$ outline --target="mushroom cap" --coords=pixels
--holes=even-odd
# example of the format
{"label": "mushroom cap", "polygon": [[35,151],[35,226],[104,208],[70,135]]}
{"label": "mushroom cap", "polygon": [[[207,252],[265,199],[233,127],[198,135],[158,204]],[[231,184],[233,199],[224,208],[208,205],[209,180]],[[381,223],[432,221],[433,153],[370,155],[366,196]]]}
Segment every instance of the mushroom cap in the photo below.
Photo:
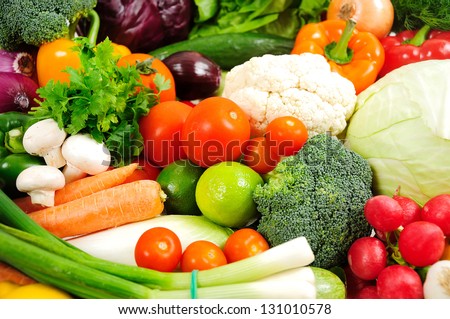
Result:
{"label": "mushroom cap", "polygon": [[69,164],[90,175],[95,175],[105,171],[109,168],[111,161],[111,156],[109,151],[106,147],[104,143],[100,143],[96,141],[88,134],[77,134],[68,137],[62,145],[62,154],[68,163]]}
{"label": "mushroom cap", "polygon": [[40,190],[56,190],[61,188],[65,186],[65,178],[62,172],[57,168],[52,166],[44,165],[34,165],[23,170],[18,176],[16,180],[16,185],[18,190],[24,192],[28,192],[39,189]]}
{"label": "mushroom cap", "polygon": [[51,150],[57,147],[60,147],[66,138],[67,134],[63,129],[59,128],[58,124],[54,119],[49,118],[35,123],[28,128],[25,132],[23,138],[23,145],[25,150],[30,154],[36,155],[43,156]]}

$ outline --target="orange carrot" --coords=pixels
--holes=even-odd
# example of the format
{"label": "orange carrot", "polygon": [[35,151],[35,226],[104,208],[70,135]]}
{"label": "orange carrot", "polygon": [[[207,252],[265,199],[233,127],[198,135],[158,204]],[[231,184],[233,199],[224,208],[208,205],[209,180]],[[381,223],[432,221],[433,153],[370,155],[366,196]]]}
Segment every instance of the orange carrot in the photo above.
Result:
{"label": "orange carrot", "polygon": [[71,201],[75,199],[81,198],[99,191],[113,187],[122,184],[135,171],[138,166],[137,162],[129,165],[105,171],[99,174],[83,178],[66,184],[63,188],[56,191],[55,194],[55,206]]}
{"label": "orange carrot", "polygon": [[13,199],[13,200],[17,206],[19,206],[25,213],[29,213],[45,208],[45,206],[38,204],[33,204],[31,200],[31,196],[24,196],[26,197],[21,197]]}
{"label": "orange carrot", "polygon": [[114,227],[133,222],[149,219],[158,215],[163,211],[165,196],[158,182],[151,180],[140,180],[134,182],[123,184],[56,206],[46,208],[29,214],[30,217],[43,227],[55,235],[61,238],[86,234]]}
{"label": "orange carrot", "polygon": [[25,285],[33,283],[37,282],[36,281],[28,276],[17,269],[5,263],[1,262],[0,263],[0,282],[4,281],[8,281],[18,285]]}

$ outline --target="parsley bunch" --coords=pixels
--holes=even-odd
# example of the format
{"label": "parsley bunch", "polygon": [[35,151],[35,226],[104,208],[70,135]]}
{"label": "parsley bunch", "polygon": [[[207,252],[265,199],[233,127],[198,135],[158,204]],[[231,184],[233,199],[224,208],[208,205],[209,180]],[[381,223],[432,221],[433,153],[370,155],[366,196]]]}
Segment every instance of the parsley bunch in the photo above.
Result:
{"label": "parsley bunch", "polygon": [[[121,67],[117,66],[118,57],[113,54],[113,47],[111,41],[106,39],[94,47],[85,37],[79,37],[75,39],[77,45],[73,48],[78,52],[82,66],[77,69],[69,67],[64,71],[70,74],[70,83],[65,83],[50,81],[43,87],[39,88],[37,92],[42,99],[37,107],[32,110],[33,115],[39,118],[53,118],[68,134],[89,133],[98,143],[103,142],[111,153],[112,157],[112,165],[116,167],[125,165],[129,163],[140,154],[143,148],[143,138],[139,131],[138,121],[142,116],[146,115],[151,107],[159,102],[159,93],[155,93],[140,82],[140,74],[135,66]],[[156,74],[154,81],[159,92],[168,88],[170,82],[165,80],[162,75]]]}

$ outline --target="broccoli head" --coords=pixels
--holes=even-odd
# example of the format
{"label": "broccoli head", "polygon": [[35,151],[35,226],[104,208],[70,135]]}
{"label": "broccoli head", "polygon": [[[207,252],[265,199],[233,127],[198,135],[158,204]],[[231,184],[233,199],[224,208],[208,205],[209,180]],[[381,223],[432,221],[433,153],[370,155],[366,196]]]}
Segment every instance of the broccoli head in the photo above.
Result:
{"label": "broccoli head", "polygon": [[255,189],[253,197],[261,216],[257,229],[268,241],[271,246],[275,246],[299,236],[306,236],[315,255],[315,260],[312,265],[323,268],[329,268],[343,264],[349,247],[356,239],[371,234],[371,228],[364,216],[363,209],[366,202],[372,195],[372,172],[368,162],[356,153],[346,148],[341,141],[324,133],[309,138],[307,142],[297,154],[283,159],[272,172],[267,175],[267,182]]}
{"label": "broccoli head", "polygon": [[6,50],[13,51],[18,49],[21,45],[26,44],[35,46],[39,46],[44,43],[52,41],[58,38],[67,37],[73,32],[73,28],[82,17],[87,17],[89,13],[97,5],[97,0],[2,0],[0,3],[0,21],[2,21],[0,28],[0,47]]}

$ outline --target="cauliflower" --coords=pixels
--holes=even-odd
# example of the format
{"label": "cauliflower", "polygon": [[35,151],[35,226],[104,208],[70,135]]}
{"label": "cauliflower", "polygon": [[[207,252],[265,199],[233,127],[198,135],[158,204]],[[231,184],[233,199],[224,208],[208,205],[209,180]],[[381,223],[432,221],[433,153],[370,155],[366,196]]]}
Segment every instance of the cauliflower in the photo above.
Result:
{"label": "cauliflower", "polygon": [[335,72],[331,72],[330,66],[323,55],[308,53],[298,54],[273,55],[268,54],[260,57],[254,57],[242,64],[234,67],[226,75],[222,96],[231,99],[241,107],[249,116],[252,129],[252,136],[262,136],[269,122],[278,117],[290,115],[298,118],[303,121],[308,130],[309,137],[322,133],[329,132],[333,135],[337,135],[345,129],[348,121],[354,111],[357,96],[354,85],[347,79]]}

